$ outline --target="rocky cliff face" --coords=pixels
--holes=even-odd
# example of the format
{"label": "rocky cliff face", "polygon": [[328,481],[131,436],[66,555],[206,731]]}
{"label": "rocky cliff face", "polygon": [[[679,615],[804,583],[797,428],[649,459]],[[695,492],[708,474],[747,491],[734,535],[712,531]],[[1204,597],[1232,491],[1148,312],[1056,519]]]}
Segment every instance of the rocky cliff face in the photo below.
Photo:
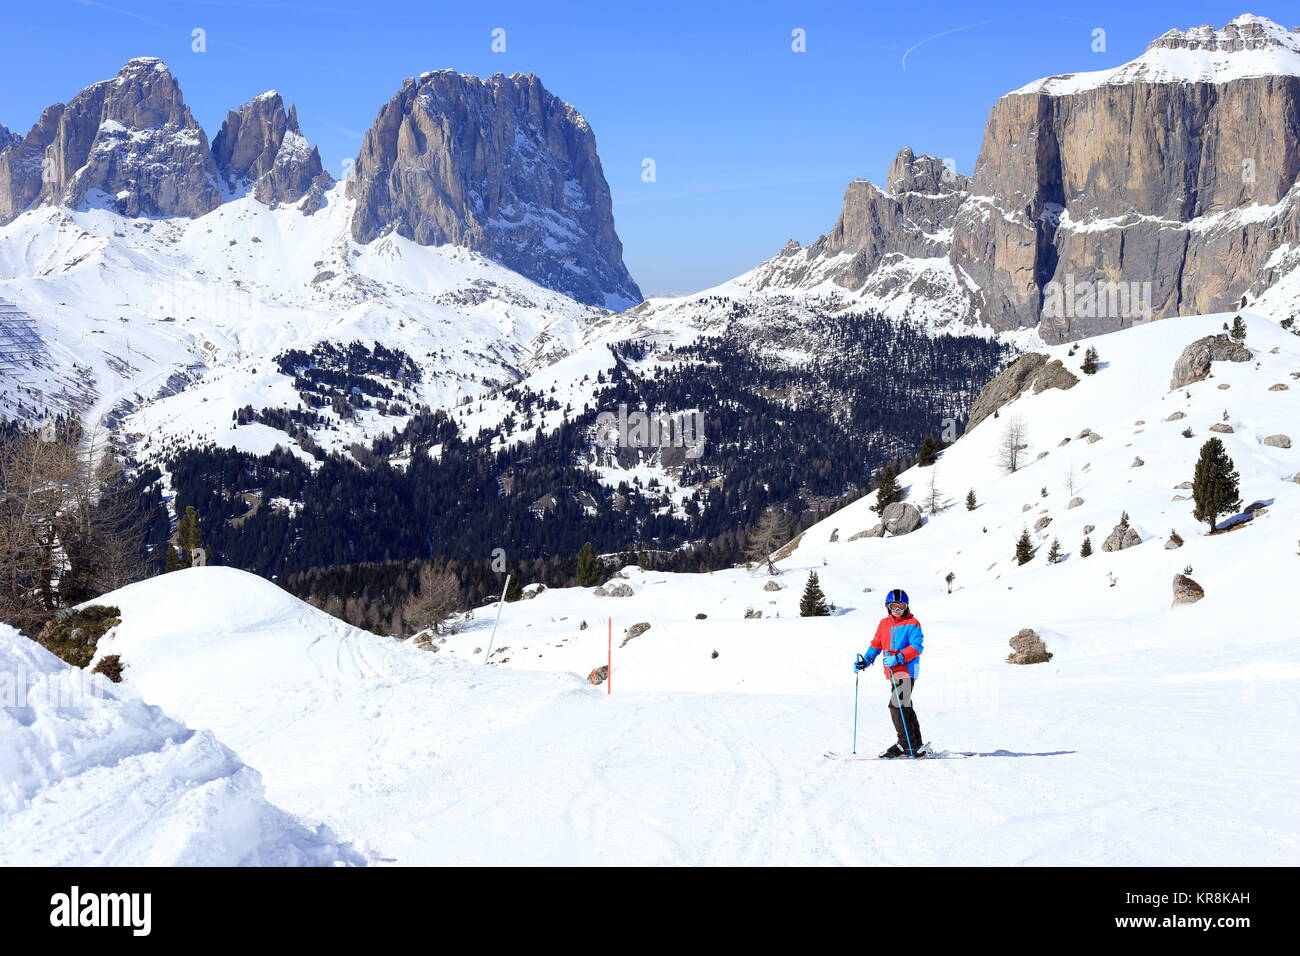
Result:
{"label": "rocky cliff face", "polygon": [[230,113],[210,149],[207,137],[184,103],[179,85],[161,59],[140,58],[129,61],[115,78],[91,85],[67,103],[48,107],[26,137],[0,132],[0,224],[7,223],[26,210],[40,205],[105,206],[127,216],[196,217],[210,211],[231,196],[248,191],[268,205],[314,198],[308,213],[319,207],[321,195],[333,180],[322,170],[319,154],[302,135],[294,108],[286,113],[280,94],[268,92]]}
{"label": "rocky cliff face", "polygon": [[1000,331],[1035,325],[1046,341],[1058,342],[1106,332],[1151,318],[1228,310],[1263,293],[1300,263],[1300,33],[1247,14],[1222,27],[1171,31],[1153,42],[1140,58],[1114,70],[1046,78],[1003,97],[992,108],[976,168],[970,180],[944,169],[940,161],[904,150],[892,165],[886,191],[859,180],[849,185],[840,219],[830,233],[805,249],[790,245],[748,278],[756,287],[775,284],[808,288],[828,282],[877,303],[903,297],[918,312],[951,317],[974,316]]}
{"label": "rocky cliff face", "polygon": [[326,189],[331,179],[323,170],[318,150],[310,145],[301,132],[295,106],[286,113],[282,99],[278,92],[270,90],[228,114],[212,145],[214,159],[228,189],[237,194],[251,190],[257,200],[268,205],[297,202],[305,196],[315,183]]}
{"label": "rocky cliff face", "polygon": [[351,232],[363,244],[391,231],[423,245],[455,244],[476,250],[539,283],[588,304],[622,308],[641,301],[641,294],[622,263],[622,247],[614,228],[610,197],[590,128],[578,111],[548,92],[535,75],[495,75],[484,80],[445,69],[407,80],[380,112],[365,137],[347,193],[357,201]]}
{"label": "rocky cliff face", "polygon": [[114,79],[94,84],[66,103],[48,108],[21,144],[0,154],[0,222],[7,221],[34,204],[105,205],[127,216],[198,216],[216,207],[222,198],[207,138],[184,104],[179,86],[160,59],[140,58],[128,62]]}

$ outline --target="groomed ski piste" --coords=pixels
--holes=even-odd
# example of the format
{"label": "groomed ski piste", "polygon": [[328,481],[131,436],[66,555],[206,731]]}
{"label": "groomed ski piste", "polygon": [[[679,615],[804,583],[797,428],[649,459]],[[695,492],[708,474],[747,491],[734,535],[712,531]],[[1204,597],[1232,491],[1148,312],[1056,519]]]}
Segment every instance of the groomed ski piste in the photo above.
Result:
{"label": "groomed ski piste", "polygon": [[[778,563],[779,576],[742,568],[700,575],[624,570],[631,597],[600,596],[591,589],[553,589],[507,605],[486,666],[495,605],[481,608],[434,652],[351,628],[256,577],[230,568],[195,568],[143,581],[95,601],[121,608],[123,620],[98,646],[126,664],[113,701],[80,711],[4,710],[0,861],[58,863],[678,864],[1029,865],[1294,865],[1300,861],[1300,617],[1295,585],[1300,537],[1300,450],[1261,443],[1300,424],[1300,339],[1262,318],[1247,316],[1250,363],[1215,362],[1210,378],[1170,392],[1169,377],[1182,348],[1232,317],[1172,318],[1047,351],[1077,373],[1088,344],[1098,347],[1102,368],[1071,389],[1023,394],[948,448],[932,471],[950,505],[907,536],[847,539],[877,523],[869,495],[809,529]],[[891,587],[907,588],[926,637],[914,702],[926,737],[939,749],[985,755],[983,759],[840,761],[822,755],[851,750],[855,653],[865,650]],[[1219,435],[1241,474],[1242,503],[1267,503],[1253,519],[1210,537],[1176,486],[1190,479],[1200,446],[1226,413],[1233,432]],[[859,754],[876,754],[893,740],[880,664],[860,677]],[[1007,476],[995,460],[1007,420],[1024,422],[1026,465]],[[0,647],[53,681],[68,668],[8,631]],[[1044,637],[1051,662],[1013,666],[1008,639],[1028,626]],[[798,618],[798,601],[810,570],[837,609],[831,617]],[[1126,510],[1143,543],[1111,554],[1100,545]],[[1171,580],[1188,565],[1205,598],[1173,608]],[[914,503],[926,497],[932,469],[912,468],[900,477]],[[607,619],[613,618],[612,684],[590,685],[586,675],[607,661]],[[1038,552],[1022,567],[1011,556],[1025,526]],[[1045,562],[1051,537],[1059,536],[1064,561]],[[1093,555],[1077,553],[1090,523]],[[1165,549],[1174,528],[1186,544]],[[624,644],[626,629],[651,625]]]}

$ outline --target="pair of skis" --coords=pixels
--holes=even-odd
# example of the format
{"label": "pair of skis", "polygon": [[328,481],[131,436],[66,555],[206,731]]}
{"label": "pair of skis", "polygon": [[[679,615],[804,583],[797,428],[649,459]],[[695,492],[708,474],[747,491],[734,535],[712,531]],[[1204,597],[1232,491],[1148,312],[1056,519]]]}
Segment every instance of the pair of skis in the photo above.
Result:
{"label": "pair of skis", "polygon": [[868,760],[873,761],[947,759],[963,759],[979,755],[973,752],[936,751],[928,749],[932,746],[927,742],[920,747],[921,752],[913,756],[904,754],[899,757],[891,757],[851,754],[835,751],[828,751],[823,755],[829,759],[856,761]]}

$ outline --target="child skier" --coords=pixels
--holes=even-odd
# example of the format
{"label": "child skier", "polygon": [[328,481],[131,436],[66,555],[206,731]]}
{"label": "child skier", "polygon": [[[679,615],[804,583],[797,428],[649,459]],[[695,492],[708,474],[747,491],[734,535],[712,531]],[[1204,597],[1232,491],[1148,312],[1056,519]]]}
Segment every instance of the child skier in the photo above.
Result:
{"label": "child skier", "polygon": [[856,672],[872,666],[877,656],[884,652],[883,665],[886,677],[891,683],[889,710],[897,735],[897,742],[878,756],[889,759],[905,756],[914,757],[924,755],[928,750],[922,738],[918,720],[912,705],[912,694],[919,670],[919,657],[923,650],[923,634],[920,624],[911,614],[908,595],[899,588],[888,592],[885,603],[889,615],[880,621],[866,655],[858,655],[855,665]]}

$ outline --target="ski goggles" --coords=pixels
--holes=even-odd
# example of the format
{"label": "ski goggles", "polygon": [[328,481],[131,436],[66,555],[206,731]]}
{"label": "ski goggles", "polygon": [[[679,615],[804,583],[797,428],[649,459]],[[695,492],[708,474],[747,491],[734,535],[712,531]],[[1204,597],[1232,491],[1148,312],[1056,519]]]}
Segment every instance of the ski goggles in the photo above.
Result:
{"label": "ski goggles", "polygon": [[909,607],[906,603],[898,602],[892,602],[886,604],[887,610],[891,611],[900,610],[905,610]]}

